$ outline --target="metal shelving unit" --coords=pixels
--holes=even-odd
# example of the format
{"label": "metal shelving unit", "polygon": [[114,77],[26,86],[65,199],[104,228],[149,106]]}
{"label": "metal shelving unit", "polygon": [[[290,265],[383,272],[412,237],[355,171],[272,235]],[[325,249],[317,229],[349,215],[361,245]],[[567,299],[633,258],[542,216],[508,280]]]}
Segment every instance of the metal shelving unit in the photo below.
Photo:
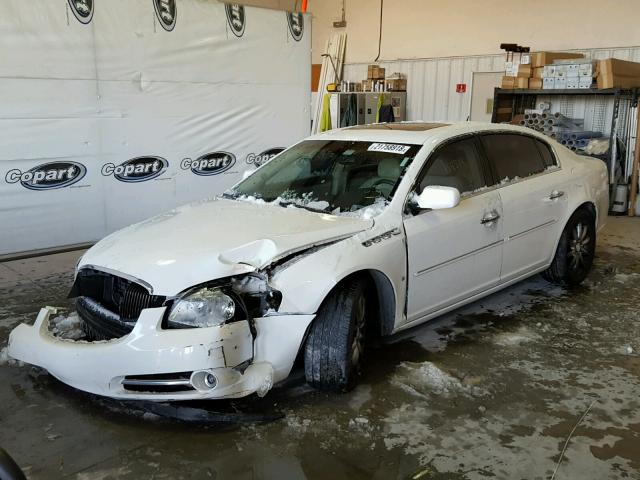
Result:
{"label": "metal shelving unit", "polygon": [[524,114],[526,109],[535,109],[540,97],[558,98],[558,103],[563,103],[566,108],[580,99],[590,98],[612,102],[605,108],[600,101],[602,111],[606,110],[611,112],[605,121],[603,113],[599,114],[600,130],[605,136],[609,136],[610,144],[608,153],[601,158],[606,162],[609,169],[609,177],[612,194],[617,185],[625,182],[630,172],[626,172],[626,151],[620,154],[620,146],[630,146],[632,124],[634,117],[631,113],[632,108],[637,107],[640,89],[621,89],[617,88],[607,89],[567,89],[557,90],[507,89],[495,88],[492,116],[492,123],[510,123],[516,115]]}

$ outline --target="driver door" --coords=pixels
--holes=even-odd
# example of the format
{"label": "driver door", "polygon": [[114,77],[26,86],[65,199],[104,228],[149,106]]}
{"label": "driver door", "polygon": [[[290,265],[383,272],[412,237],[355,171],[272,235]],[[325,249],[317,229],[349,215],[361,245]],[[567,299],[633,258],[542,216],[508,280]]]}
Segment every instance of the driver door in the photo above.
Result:
{"label": "driver door", "polygon": [[481,155],[478,140],[474,135],[443,144],[428,158],[416,184],[417,194],[427,186],[434,185],[456,187],[461,193],[461,202],[454,208],[438,210],[426,210],[405,216],[404,225],[407,239],[408,259],[408,299],[407,318],[409,323],[418,321],[428,315],[456,304],[498,284],[500,277],[502,250],[502,203],[493,181],[485,158]]}

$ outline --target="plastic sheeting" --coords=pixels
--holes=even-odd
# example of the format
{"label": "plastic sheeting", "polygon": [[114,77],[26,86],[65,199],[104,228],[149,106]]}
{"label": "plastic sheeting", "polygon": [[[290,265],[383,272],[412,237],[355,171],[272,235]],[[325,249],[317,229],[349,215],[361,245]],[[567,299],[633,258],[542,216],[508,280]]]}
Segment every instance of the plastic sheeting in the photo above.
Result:
{"label": "plastic sheeting", "polygon": [[244,171],[267,158],[273,149],[290,145],[308,134],[310,123],[310,19],[300,15],[249,7],[229,6],[210,0],[3,0],[3,13],[0,17],[3,48],[0,76],[0,255],[94,241],[114,230],[189,201],[218,194],[240,179]]}

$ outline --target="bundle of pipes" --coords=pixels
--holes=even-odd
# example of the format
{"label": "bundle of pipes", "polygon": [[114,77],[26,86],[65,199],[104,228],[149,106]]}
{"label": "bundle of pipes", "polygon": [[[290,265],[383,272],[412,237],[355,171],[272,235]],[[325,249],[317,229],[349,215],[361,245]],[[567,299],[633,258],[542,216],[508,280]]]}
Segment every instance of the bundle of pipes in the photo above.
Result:
{"label": "bundle of pipes", "polygon": [[573,120],[559,113],[548,113],[525,113],[517,123],[521,125],[543,133],[548,136],[555,139],[560,143],[573,151],[588,151],[592,140],[601,138],[603,136],[601,132],[593,131],[585,131],[577,124],[583,122],[580,120]]}
{"label": "bundle of pipes", "polygon": [[565,132],[557,132],[556,137],[560,143],[575,151],[580,150],[587,150],[592,144],[592,140],[598,139],[602,140],[602,133],[598,132],[590,132],[586,131],[582,132]]}
{"label": "bundle of pipes", "polygon": [[521,120],[520,124],[527,127],[541,132],[545,132],[546,120],[546,114],[528,113],[524,115],[523,121]]}

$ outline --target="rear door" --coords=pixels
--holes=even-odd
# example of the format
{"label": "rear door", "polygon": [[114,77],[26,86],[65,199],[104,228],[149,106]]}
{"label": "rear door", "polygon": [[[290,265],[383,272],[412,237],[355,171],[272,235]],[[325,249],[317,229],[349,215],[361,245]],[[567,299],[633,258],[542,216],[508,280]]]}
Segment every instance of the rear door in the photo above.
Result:
{"label": "rear door", "polygon": [[504,244],[502,258],[501,281],[505,282],[524,275],[548,264],[554,252],[559,232],[562,228],[559,222],[563,218],[568,207],[567,197],[568,193],[562,185],[562,174],[553,151],[545,141],[525,134],[511,133],[487,133],[480,136],[487,157],[499,182],[499,191],[504,210],[503,225]]}
{"label": "rear door", "polygon": [[407,214],[404,221],[408,253],[408,303],[407,312],[408,322],[418,321],[423,317],[457,303],[497,284],[500,276],[502,233],[502,206],[497,190],[491,187],[490,172],[487,163],[480,153],[480,146],[477,138],[471,136],[450,142],[440,147],[430,156],[418,178],[415,192],[421,192],[426,186],[435,185],[454,187],[461,191],[461,200],[458,206],[448,209],[419,211],[415,214]]}

